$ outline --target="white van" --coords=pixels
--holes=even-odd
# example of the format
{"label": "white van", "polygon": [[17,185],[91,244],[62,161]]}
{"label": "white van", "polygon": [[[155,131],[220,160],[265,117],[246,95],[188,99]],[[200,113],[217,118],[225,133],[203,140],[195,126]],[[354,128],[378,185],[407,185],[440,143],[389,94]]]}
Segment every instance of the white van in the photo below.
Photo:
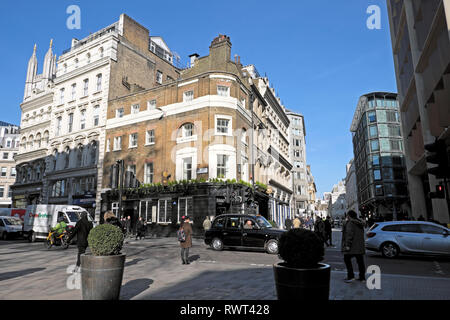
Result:
{"label": "white van", "polygon": [[66,219],[67,224],[69,228],[74,228],[81,215],[82,212],[86,212],[89,221],[93,222],[88,212],[82,207],[71,205],[56,205],[42,204],[40,205],[31,205],[27,207],[27,209],[24,220],[24,236],[27,237],[30,242],[34,242],[37,239],[46,239],[51,228],[55,227],[57,223],[58,215],[61,212]]}
{"label": "white van", "polygon": [[18,237],[22,235],[23,227],[23,225],[22,220],[16,217],[6,216],[0,216],[0,238],[3,240],[7,240],[7,238],[12,237]]}

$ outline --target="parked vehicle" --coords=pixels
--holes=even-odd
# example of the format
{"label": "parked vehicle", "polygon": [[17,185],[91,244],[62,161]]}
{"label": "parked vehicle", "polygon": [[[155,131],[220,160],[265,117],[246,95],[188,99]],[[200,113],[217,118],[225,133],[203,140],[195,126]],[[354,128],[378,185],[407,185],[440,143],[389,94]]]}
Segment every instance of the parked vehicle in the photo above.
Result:
{"label": "parked vehicle", "polygon": [[376,223],[369,229],[365,243],[366,249],[377,252],[381,252],[384,257],[390,258],[394,258],[401,254],[438,255],[450,255],[450,230],[440,225],[431,222],[415,221],[392,221]]}
{"label": "parked vehicle", "polygon": [[[287,231],[274,228],[264,217],[244,214],[226,214],[218,216],[213,220],[211,228],[205,232],[205,244],[210,245],[214,250],[221,251],[224,247],[247,248],[262,249],[271,254],[278,254],[278,242],[281,235]],[[249,226],[249,220],[251,223],[251,229]],[[248,226],[244,227],[245,223]]]}
{"label": "parked vehicle", "polygon": [[0,216],[7,216],[16,217],[22,220],[22,222],[24,221],[24,217],[26,212],[26,209],[10,208],[0,208]]}
{"label": "parked vehicle", "polygon": [[23,229],[23,225],[22,221],[18,218],[9,216],[0,216],[0,237],[2,240],[6,240],[9,238],[14,238],[22,236]]}
{"label": "parked vehicle", "polygon": [[[24,236],[26,236],[30,242],[34,242],[37,239],[46,239],[51,228],[56,226],[59,213],[63,214],[69,229],[75,227],[76,223],[80,218],[82,213],[87,211],[83,208],[78,206],[68,205],[52,205],[44,204],[42,205],[31,205],[27,207],[24,224]],[[93,220],[88,213],[88,218],[91,222]]]}

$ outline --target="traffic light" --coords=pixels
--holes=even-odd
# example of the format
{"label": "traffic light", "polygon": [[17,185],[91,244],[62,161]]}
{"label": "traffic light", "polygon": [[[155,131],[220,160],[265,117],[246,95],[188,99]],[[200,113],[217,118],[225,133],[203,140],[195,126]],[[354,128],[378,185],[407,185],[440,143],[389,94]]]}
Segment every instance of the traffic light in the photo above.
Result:
{"label": "traffic light", "polygon": [[444,185],[437,185],[436,188],[436,192],[430,192],[430,199],[445,199],[445,194]]}
{"label": "traffic light", "polygon": [[135,188],[139,187],[140,183],[136,178],[135,174],[131,171],[126,171],[125,176],[125,181],[124,188]]}
{"label": "traffic light", "polygon": [[442,140],[438,140],[431,144],[425,145],[425,148],[429,153],[426,158],[427,163],[436,164],[439,165],[427,170],[429,174],[436,176],[437,179],[441,179],[446,178],[450,176],[449,163],[447,148],[446,142]]}
{"label": "traffic light", "polygon": [[252,200],[252,189],[250,188],[244,188],[242,191],[242,202],[246,203],[250,203]]}

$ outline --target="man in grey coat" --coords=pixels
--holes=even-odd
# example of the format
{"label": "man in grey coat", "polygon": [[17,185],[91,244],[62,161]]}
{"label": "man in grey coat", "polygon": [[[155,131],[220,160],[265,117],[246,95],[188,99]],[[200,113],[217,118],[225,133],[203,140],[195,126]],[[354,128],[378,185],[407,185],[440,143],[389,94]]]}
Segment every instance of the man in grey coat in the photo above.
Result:
{"label": "man in grey coat", "polygon": [[352,263],[352,258],[355,257],[358,265],[359,273],[359,281],[365,282],[365,265],[364,261],[365,249],[365,239],[364,222],[358,219],[357,215],[354,211],[350,210],[347,214],[346,220],[343,226],[342,233],[342,251],[344,255],[344,260],[347,270],[347,277],[344,281],[348,283],[355,281]]}

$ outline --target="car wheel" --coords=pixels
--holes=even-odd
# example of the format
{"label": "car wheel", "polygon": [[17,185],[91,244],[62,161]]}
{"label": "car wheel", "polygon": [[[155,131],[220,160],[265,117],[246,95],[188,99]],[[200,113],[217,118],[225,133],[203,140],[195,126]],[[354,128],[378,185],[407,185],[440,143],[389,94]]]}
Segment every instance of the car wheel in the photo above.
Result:
{"label": "car wheel", "polygon": [[395,244],[391,242],[387,242],[387,243],[382,244],[381,248],[381,252],[383,256],[383,257],[390,258],[390,259],[395,258],[399,255],[400,251],[398,246]]}
{"label": "car wheel", "polygon": [[272,254],[277,254],[278,252],[278,242],[279,241],[271,239],[273,240],[269,240],[266,244],[266,249],[267,253]]}
{"label": "car wheel", "polygon": [[223,250],[223,242],[222,240],[218,238],[214,238],[211,243],[211,246],[214,250],[219,251]]}

